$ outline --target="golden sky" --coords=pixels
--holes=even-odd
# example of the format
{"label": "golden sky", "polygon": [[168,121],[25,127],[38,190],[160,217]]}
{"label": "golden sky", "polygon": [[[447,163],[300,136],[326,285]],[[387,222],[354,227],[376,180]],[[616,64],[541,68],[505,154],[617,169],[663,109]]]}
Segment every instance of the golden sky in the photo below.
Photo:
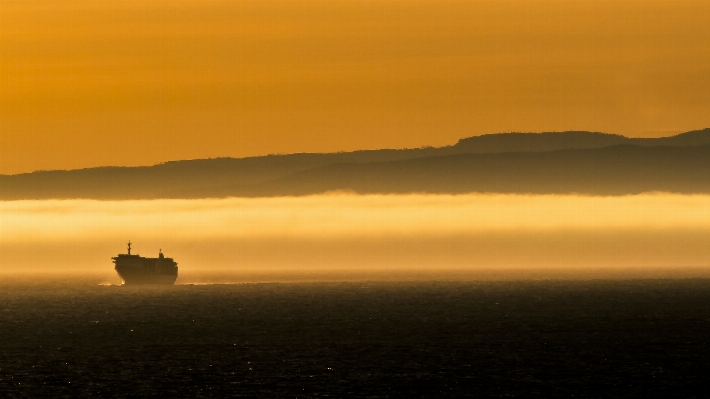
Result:
{"label": "golden sky", "polygon": [[0,11],[0,174],[104,165],[145,165],[169,160],[309,151],[314,152],[452,144],[459,138],[486,133],[509,131],[591,130],[638,136],[658,136],[710,126],[710,1],[501,0],[485,1],[209,1],[1,0]]}

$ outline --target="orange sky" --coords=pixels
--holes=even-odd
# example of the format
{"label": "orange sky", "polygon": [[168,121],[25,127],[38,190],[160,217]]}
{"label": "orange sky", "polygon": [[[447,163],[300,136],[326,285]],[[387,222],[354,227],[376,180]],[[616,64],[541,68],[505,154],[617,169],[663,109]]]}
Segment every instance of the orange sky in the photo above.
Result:
{"label": "orange sky", "polygon": [[638,136],[658,136],[710,126],[710,2],[706,1],[400,1],[132,1],[61,1],[1,0],[0,5],[0,173],[17,173],[41,169],[74,168],[103,165],[142,165],[177,159],[309,151],[314,152],[453,144],[458,138],[485,133],[508,131],[595,130]]}

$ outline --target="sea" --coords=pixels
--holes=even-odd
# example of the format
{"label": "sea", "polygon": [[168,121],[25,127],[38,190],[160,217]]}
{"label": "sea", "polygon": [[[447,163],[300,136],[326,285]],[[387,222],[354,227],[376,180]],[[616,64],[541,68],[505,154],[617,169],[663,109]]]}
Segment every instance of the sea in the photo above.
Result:
{"label": "sea", "polygon": [[477,281],[379,281],[201,284],[132,288],[74,276],[4,275],[0,280],[0,398],[79,398],[224,397],[247,398],[410,398],[466,397],[701,398],[710,396],[710,278]]}

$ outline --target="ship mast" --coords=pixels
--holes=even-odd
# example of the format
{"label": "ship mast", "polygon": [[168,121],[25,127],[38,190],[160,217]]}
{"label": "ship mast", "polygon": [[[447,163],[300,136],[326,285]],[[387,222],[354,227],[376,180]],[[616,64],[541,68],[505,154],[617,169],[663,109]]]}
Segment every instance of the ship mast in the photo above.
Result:
{"label": "ship mast", "polygon": [[131,243],[129,240],[128,245],[128,255],[132,254],[131,253]]}

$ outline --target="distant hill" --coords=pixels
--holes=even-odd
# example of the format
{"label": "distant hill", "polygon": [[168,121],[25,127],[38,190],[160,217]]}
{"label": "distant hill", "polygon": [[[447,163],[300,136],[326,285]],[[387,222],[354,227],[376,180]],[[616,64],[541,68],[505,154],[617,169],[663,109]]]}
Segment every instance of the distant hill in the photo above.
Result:
{"label": "distant hill", "polygon": [[[574,193],[597,195],[620,195],[656,191],[683,193],[710,193],[710,146],[684,147],[649,147],[620,145],[598,149],[579,149],[524,153],[462,154],[377,163],[349,163],[335,164],[299,172],[270,182],[251,186],[225,187],[213,189],[209,196],[267,196],[302,195],[325,191],[350,190],[359,193],[450,193],[454,194],[474,192],[555,194]],[[178,196],[196,197],[185,192]]]}
{"label": "distant hill", "polygon": [[0,200],[68,198],[119,199],[187,198],[241,196],[249,197],[260,196],[303,195],[339,190],[367,193],[405,193],[416,192],[439,193],[492,192],[517,193],[576,193],[614,195],[653,191],[667,191],[683,193],[710,193],[710,128],[657,139],[635,139],[617,135],[588,132],[516,133],[495,134],[466,138],[448,147],[398,150],[388,149],[342,153],[273,155],[260,157],[175,161],[148,167],[104,167],[64,171],[43,171],[14,175],[0,175]]}
{"label": "distant hill", "polygon": [[[514,133],[490,134],[462,139],[454,146],[449,148],[456,149],[450,153],[492,153],[515,152],[534,152],[551,151],[563,149],[592,149],[625,144],[643,146],[693,146],[710,145],[710,129],[691,131],[674,136],[658,138],[630,138],[619,135],[591,132],[577,131],[540,133]],[[446,151],[447,147],[441,149]]]}

